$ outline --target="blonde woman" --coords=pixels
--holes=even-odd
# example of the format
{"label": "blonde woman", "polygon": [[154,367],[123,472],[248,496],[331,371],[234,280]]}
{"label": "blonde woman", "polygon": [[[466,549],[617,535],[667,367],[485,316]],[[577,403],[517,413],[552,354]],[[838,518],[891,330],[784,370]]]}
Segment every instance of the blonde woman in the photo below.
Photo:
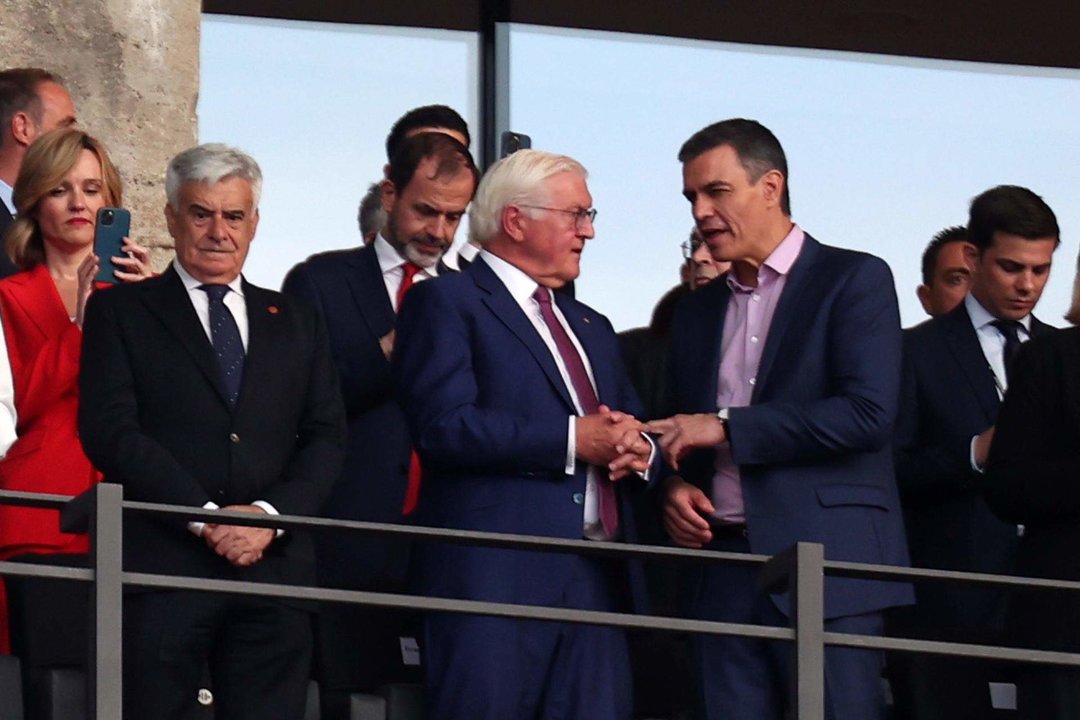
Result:
{"label": "blonde woman", "polygon": [[[13,197],[18,217],[5,235],[7,253],[22,271],[0,281],[0,310],[15,400],[17,438],[0,462],[0,489],[77,495],[102,478],[84,454],[76,430],[82,318],[86,300],[95,289],[98,258],[92,252],[97,209],[122,203],[120,179],[103,146],[86,132],[65,128],[42,135],[29,149],[15,183]],[[0,559],[30,553],[87,553],[87,537],[60,533],[57,511],[0,505]],[[114,258],[120,281],[138,280],[150,275],[149,251],[125,238],[124,257]],[[0,597],[0,644],[7,649],[6,605]]]}

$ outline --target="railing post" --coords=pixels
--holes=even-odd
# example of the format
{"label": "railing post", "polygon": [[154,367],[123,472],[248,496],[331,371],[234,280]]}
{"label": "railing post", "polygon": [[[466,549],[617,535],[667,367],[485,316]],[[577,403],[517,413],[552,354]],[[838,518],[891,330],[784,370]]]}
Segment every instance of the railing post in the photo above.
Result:
{"label": "railing post", "polygon": [[90,558],[94,576],[90,597],[90,647],[88,677],[89,706],[94,720],[119,720],[122,716],[122,516],[123,487],[114,483],[100,483],[93,490],[89,529],[91,547]]}
{"label": "railing post", "polygon": [[824,560],[823,545],[801,542],[796,545],[791,580],[791,619],[795,633],[795,646],[793,656],[793,700],[796,708],[795,719],[800,720],[824,720]]}

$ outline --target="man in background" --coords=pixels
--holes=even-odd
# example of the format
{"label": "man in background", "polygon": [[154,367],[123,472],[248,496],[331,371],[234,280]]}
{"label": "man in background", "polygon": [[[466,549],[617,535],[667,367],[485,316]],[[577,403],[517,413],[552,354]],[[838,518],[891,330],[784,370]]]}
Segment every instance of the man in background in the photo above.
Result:
{"label": "man in background", "polygon": [[[55,128],[71,126],[76,123],[75,110],[70,96],[58,75],[38,68],[14,68],[0,71],[0,242],[13,219],[16,211],[12,199],[12,191],[24,157],[30,145],[38,136]],[[0,279],[18,271],[4,248],[0,247]]]}
{"label": "man in background", "polygon": [[[413,441],[399,403],[399,390],[390,373],[390,358],[394,351],[398,310],[409,289],[438,276],[441,257],[451,243],[476,186],[478,172],[467,149],[447,133],[427,131],[401,141],[380,187],[386,222],[369,246],[317,254],[292,269],[285,278],[282,291],[311,301],[326,321],[348,419],[347,456],[324,512],[331,517],[349,520],[397,523],[412,514],[421,490],[421,468],[413,449]],[[346,702],[349,690],[375,691],[380,684],[409,678],[400,661],[399,637],[411,637],[410,614],[340,605],[324,605],[319,616],[324,691],[341,693],[326,697],[327,703]],[[408,541],[364,536],[354,533],[333,533],[317,537],[318,569],[321,584],[352,589],[404,589],[411,545]]]}
{"label": "man in background", "polygon": [[359,205],[357,219],[364,246],[370,245],[381,230],[385,224],[386,214],[382,207],[381,184],[377,182],[370,185]]}
{"label": "man in background", "polygon": [[[970,292],[953,310],[904,332],[902,395],[895,440],[897,475],[913,564],[920,567],[1011,575],[1019,542],[1017,526],[1004,523],[992,514],[984,498],[984,467],[992,443],[998,410],[1008,385],[1011,363],[1023,343],[1051,329],[1032,315],[1048,279],[1059,232],[1055,214],[1038,195],[1023,187],[999,186],[982,193],[971,202],[967,237],[975,249]],[[900,654],[889,657],[898,708],[904,718],[992,718],[989,682],[1002,680],[1001,664],[958,658]],[[917,605],[897,613],[898,627],[932,639],[995,644],[1001,643],[1007,593],[1001,588],[954,583],[923,583],[916,587]]]}
{"label": "man in background", "polygon": [[962,302],[971,286],[975,249],[967,239],[967,229],[961,225],[943,229],[934,236],[923,253],[921,266],[923,283],[917,288],[917,295],[926,313],[933,318],[945,314]]}

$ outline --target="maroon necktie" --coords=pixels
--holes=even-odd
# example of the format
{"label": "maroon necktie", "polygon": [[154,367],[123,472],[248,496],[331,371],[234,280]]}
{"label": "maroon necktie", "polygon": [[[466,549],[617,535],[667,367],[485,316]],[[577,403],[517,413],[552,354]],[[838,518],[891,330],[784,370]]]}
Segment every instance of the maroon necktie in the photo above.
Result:
{"label": "maroon necktie", "polygon": [[[415,510],[418,503],[422,472],[420,461],[416,452],[411,451],[406,492],[403,504],[402,514],[407,517]],[[414,277],[422,268],[408,260],[403,266],[403,276],[397,292],[397,307],[400,311],[402,301],[407,293],[414,283]]]}
{"label": "maroon necktie", "polygon": [[[551,305],[551,293],[547,287],[539,287],[532,296],[539,304],[542,316],[552,335],[559,353],[570,377],[575,392],[585,414],[589,415],[598,412],[599,403],[582,359],[562,324],[558,320]],[[601,478],[596,484],[599,500],[599,515],[604,532],[609,539],[614,537],[618,527],[618,517],[617,504],[613,483]]]}

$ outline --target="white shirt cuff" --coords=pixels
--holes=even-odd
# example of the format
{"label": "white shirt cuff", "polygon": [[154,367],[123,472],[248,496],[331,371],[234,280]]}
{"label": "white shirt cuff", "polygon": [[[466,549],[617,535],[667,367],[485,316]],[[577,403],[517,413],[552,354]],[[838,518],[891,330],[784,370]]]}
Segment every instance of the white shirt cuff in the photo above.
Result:
{"label": "white shirt cuff", "polygon": [[[280,514],[273,505],[268,502],[261,500],[254,500],[251,504],[264,510],[267,514],[276,516]],[[275,538],[281,537],[285,531],[284,529],[275,529]]]}
{"label": "white shirt cuff", "polygon": [[568,428],[567,449],[564,471],[566,475],[573,475],[575,471],[576,461],[576,422],[577,416],[569,416]]}
{"label": "white shirt cuff", "polygon": [[985,468],[977,464],[975,457],[975,446],[978,436],[973,436],[969,448],[969,463],[972,470],[980,474],[985,474]]}
{"label": "white shirt cuff", "polygon": [[[197,536],[201,537],[206,524],[202,521],[190,521],[188,524],[188,530]],[[209,501],[203,505],[202,508],[208,510],[217,510],[221,507],[212,501]]]}

